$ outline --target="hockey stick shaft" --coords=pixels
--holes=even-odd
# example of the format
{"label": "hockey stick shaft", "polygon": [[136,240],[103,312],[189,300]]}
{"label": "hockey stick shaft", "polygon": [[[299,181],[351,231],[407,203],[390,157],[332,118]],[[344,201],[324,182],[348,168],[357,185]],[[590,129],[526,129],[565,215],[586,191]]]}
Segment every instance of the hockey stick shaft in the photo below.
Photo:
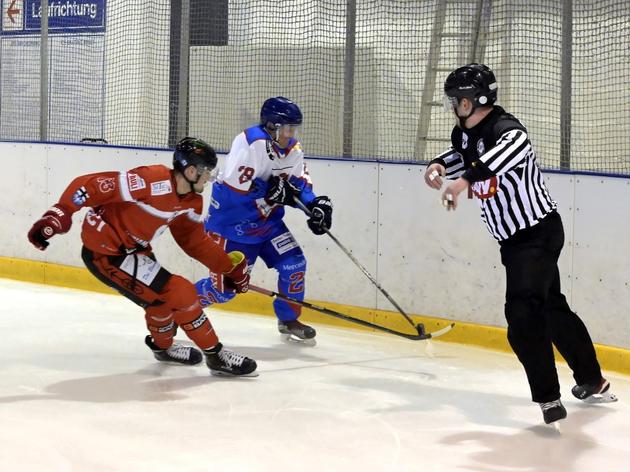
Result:
{"label": "hockey stick shaft", "polygon": [[280,299],[292,304],[310,309],[340,319],[367,327],[412,340],[425,340],[440,336],[451,330],[455,323],[448,324],[448,326],[432,333],[416,334],[408,334],[393,330],[385,327],[343,314],[334,310],[304,301],[297,300],[285,295],[250,284],[248,289],[274,298]]}
{"label": "hockey stick shaft", "polygon": [[[393,305],[397,309],[399,313],[403,315],[408,322],[415,328],[417,327],[409,316],[389,294],[353,255],[327,228],[323,228],[326,233],[336,244],[352,261]],[[310,210],[296,197],[294,197],[296,204],[310,217],[312,214]]]}

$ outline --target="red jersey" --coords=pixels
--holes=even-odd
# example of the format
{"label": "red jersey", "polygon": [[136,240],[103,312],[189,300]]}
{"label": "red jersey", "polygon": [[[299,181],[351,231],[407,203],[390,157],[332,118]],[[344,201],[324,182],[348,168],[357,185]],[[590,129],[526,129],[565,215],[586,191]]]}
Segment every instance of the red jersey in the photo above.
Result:
{"label": "red jersey", "polygon": [[204,230],[201,216],[203,201],[202,196],[192,192],[181,196],[176,193],[176,182],[173,169],[160,165],[138,167],[126,172],[103,172],[81,176],[74,179],[61,196],[59,203],[73,213],[84,207],[89,208],[82,226],[82,241],[87,248],[97,254],[118,255],[138,250],[151,250],[150,242],[169,228],[177,244],[191,257],[197,260],[216,273],[224,273],[232,270],[232,263],[223,249],[207,237]]}

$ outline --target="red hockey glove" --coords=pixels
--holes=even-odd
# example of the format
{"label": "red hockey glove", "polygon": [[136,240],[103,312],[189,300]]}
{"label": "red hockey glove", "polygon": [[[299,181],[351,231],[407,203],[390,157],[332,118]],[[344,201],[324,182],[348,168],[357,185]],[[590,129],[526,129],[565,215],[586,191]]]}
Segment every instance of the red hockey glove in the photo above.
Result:
{"label": "red hockey glove", "polygon": [[47,240],[56,234],[63,234],[68,232],[72,224],[72,218],[71,214],[64,206],[57,204],[47,211],[40,219],[35,222],[28,233],[28,239],[35,247],[41,250],[45,250],[49,244]]}
{"label": "red hockey glove", "polygon": [[244,293],[248,291],[250,278],[248,271],[248,263],[244,254],[239,251],[233,251],[228,254],[233,264],[233,266],[230,272],[223,274],[224,276],[225,285],[238,293]]}

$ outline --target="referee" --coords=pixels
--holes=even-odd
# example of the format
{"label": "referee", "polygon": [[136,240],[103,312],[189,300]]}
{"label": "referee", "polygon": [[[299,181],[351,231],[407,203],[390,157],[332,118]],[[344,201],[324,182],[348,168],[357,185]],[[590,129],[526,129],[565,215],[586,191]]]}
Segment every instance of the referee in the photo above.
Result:
{"label": "referee", "polygon": [[[500,245],[501,259],[507,275],[505,310],[510,345],[525,369],[533,401],[540,404],[546,424],[565,418],[567,413],[560,400],[560,390],[552,346],[556,346],[572,370],[577,385],[572,389],[573,395],[583,400],[594,395],[599,399],[609,388],[609,383],[602,376],[592,341],[584,324],[570,308],[560,288],[560,277],[557,263],[564,243],[564,232],[560,216],[544,182],[526,128],[513,116],[494,104],[497,98],[497,83],[493,73],[486,65],[473,63],[451,71],[445,82],[445,107],[455,113],[457,123],[451,134],[452,148],[430,162],[425,174],[425,181],[429,187],[440,190],[443,176],[452,180],[441,197],[447,210],[456,210],[458,194],[470,187],[480,206],[482,219],[490,232]],[[607,392],[606,398],[612,402],[616,398]]]}

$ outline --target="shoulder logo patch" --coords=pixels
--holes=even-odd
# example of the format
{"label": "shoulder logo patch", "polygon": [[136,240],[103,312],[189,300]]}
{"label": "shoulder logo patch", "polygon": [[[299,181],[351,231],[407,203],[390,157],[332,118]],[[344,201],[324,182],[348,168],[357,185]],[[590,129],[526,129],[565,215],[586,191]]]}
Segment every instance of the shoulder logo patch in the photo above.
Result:
{"label": "shoulder logo patch", "polygon": [[151,183],[151,195],[156,196],[168,194],[172,192],[172,186],[170,180],[166,180],[162,181]]}
{"label": "shoulder logo patch", "polygon": [[144,180],[139,175],[131,173],[127,174],[128,183],[130,191],[140,190],[146,188],[146,184]]}
{"label": "shoulder logo patch", "polygon": [[483,140],[483,138],[480,138],[477,144],[477,151],[479,156],[483,155],[485,152],[485,148]]}

